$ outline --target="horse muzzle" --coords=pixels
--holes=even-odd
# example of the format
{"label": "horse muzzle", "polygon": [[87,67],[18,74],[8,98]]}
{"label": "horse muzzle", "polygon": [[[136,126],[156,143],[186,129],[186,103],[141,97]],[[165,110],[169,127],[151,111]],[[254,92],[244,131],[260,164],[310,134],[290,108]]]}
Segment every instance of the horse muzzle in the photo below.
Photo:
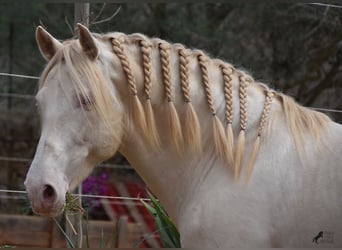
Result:
{"label": "horse muzzle", "polygon": [[62,213],[65,205],[65,199],[66,189],[59,187],[57,190],[53,185],[49,184],[45,184],[37,186],[32,185],[29,180],[25,180],[25,184],[28,196],[28,197],[31,202],[33,212],[40,215],[50,217],[55,217]]}

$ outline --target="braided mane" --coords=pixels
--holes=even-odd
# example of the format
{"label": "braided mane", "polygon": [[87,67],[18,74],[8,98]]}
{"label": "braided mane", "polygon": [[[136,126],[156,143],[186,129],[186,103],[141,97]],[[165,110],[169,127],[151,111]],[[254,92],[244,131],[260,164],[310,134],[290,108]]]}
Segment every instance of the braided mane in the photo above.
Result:
{"label": "braided mane", "polygon": [[[247,181],[250,177],[261,145],[262,138],[265,132],[269,118],[272,102],[276,98],[280,101],[295,145],[300,156],[303,145],[302,136],[308,132],[318,141],[323,129],[329,120],[327,116],[318,112],[300,106],[291,98],[268,88],[266,85],[255,82],[253,78],[243,71],[235,68],[230,64],[217,59],[211,59],[203,51],[186,49],[182,44],[171,44],[163,40],[155,38],[150,39],[141,34],[134,34],[128,35],[121,33],[113,33],[102,36],[104,40],[110,41],[114,52],[120,61],[128,83],[128,88],[132,97],[132,119],[136,127],[140,130],[152,147],[156,149],[160,147],[160,140],[151,103],[152,79],[152,51],[159,52],[162,77],[162,82],[167,103],[166,109],[171,143],[179,153],[186,149],[198,153],[202,151],[201,128],[197,114],[192,103],[189,78],[189,58],[196,58],[199,68],[207,105],[211,113],[215,150],[218,156],[232,168],[236,179],[240,177],[241,170],[244,164],[243,159],[245,151],[245,136],[248,128],[247,105],[247,90],[250,85],[256,84],[262,89],[265,96],[264,106],[259,121],[257,134],[247,165]],[[223,84],[224,106],[225,110],[224,115],[225,121],[221,121],[217,114],[217,108],[214,102],[208,69],[209,62],[218,69],[221,74]],[[174,104],[174,83],[171,77],[170,52],[176,52],[179,64],[179,81],[185,108],[185,125],[182,127],[177,110]],[[136,45],[141,53],[144,91],[143,95],[139,95],[136,81],[129,57],[125,50],[127,45]],[[239,114],[239,134],[236,141],[234,137],[232,126],[234,116],[233,109],[233,84],[233,77],[238,78]],[[76,66],[67,62],[69,68],[73,71]],[[63,52],[67,58],[68,51],[74,51],[69,49]],[[45,78],[52,65],[44,72]],[[105,114],[101,111],[100,116],[105,118]],[[77,53],[71,57],[82,56]],[[77,78],[74,73],[71,77]],[[88,68],[93,66],[86,64]],[[110,104],[108,100],[104,103]],[[56,61],[49,64],[56,64]]]}
{"label": "braided mane", "polygon": [[[245,148],[245,135],[248,121],[247,112],[247,87],[252,84],[257,84],[262,88],[265,95],[264,107],[260,118],[257,135],[247,166],[247,181],[250,177],[261,145],[261,139],[265,132],[266,126],[268,120],[273,99],[277,98],[281,101],[292,137],[299,154],[301,152],[303,136],[308,130],[315,140],[319,140],[320,133],[329,120],[327,116],[299,105],[291,98],[268,88],[266,85],[255,83],[253,78],[241,70],[235,69],[232,65],[217,59],[211,59],[202,51],[186,49],[182,44],[171,44],[163,40],[154,38],[150,39],[141,34],[134,34],[128,35],[120,33],[111,34],[114,51],[120,60],[128,81],[134,99],[136,116],[135,120],[150,141],[152,146],[159,146],[159,139],[151,103],[151,91],[152,87],[151,74],[151,54],[153,49],[159,50],[165,94],[167,100],[170,137],[174,146],[180,152],[184,149],[183,145],[192,146],[189,148],[199,153],[201,149],[201,128],[191,100],[189,84],[189,72],[188,65],[190,56],[197,58],[208,107],[212,115],[213,131],[216,152],[229,166],[233,166],[235,178],[239,178],[243,164],[243,159]],[[133,73],[129,65],[129,60],[124,50],[124,45],[135,44],[140,47],[143,60],[142,67],[144,75],[144,89],[145,93],[144,110],[137,95]],[[223,92],[225,100],[225,129],[222,121],[217,116],[208,74],[208,63],[210,59],[221,70],[223,81]],[[178,114],[173,102],[173,87],[169,56],[170,50],[176,51],[179,57],[179,73],[181,88],[186,109],[185,126],[183,130],[179,119]],[[240,132],[235,144],[232,127],[233,117],[233,90],[232,79],[234,75],[238,76],[239,82]]]}

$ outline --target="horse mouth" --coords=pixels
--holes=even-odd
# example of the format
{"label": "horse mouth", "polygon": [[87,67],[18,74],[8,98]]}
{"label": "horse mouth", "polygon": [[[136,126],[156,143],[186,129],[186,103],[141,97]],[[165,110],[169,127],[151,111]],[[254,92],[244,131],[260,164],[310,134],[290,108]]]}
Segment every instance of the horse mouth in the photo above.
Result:
{"label": "horse mouth", "polygon": [[56,217],[61,214],[64,210],[66,202],[65,201],[65,194],[64,197],[58,197],[58,196],[49,185],[44,185],[38,195],[34,195],[37,193],[28,190],[28,197],[31,202],[32,211],[36,214],[42,216],[54,218],[52,217]]}
{"label": "horse mouth", "polygon": [[56,205],[41,205],[35,206],[34,202],[32,205],[32,211],[36,214],[41,216],[53,218],[58,216],[63,213],[65,206],[65,204],[60,205],[54,204]]}

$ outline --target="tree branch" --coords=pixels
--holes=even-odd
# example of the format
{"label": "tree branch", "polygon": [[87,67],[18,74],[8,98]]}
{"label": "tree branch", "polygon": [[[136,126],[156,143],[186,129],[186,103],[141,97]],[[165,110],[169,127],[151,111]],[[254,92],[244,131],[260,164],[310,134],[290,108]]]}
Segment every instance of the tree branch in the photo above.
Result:
{"label": "tree branch", "polygon": [[306,39],[313,35],[323,24],[325,22],[327,14],[330,8],[331,7],[327,6],[323,14],[323,16],[319,24],[316,26],[308,33],[304,36],[304,39]]}
{"label": "tree branch", "polygon": [[109,17],[98,21],[92,22],[91,25],[98,24],[110,21],[111,20],[118,14],[121,9],[121,4],[116,11]]}
{"label": "tree branch", "polygon": [[102,14],[105,8],[106,4],[107,3],[103,3],[103,4],[100,10],[96,16],[92,21],[92,23],[96,22],[100,17]]}

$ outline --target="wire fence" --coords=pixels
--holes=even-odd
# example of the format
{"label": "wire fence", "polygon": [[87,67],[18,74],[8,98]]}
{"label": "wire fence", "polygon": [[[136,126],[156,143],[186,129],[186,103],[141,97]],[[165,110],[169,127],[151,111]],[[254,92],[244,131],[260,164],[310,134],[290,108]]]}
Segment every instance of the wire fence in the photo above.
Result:
{"label": "wire fence", "polygon": [[[141,201],[141,200],[145,201],[149,201],[151,199],[145,198],[128,197],[118,196],[112,196],[100,195],[84,194],[80,194],[74,193],[73,195],[77,197],[88,198],[93,198],[108,199],[112,199],[130,201]],[[23,190],[16,190],[0,189],[0,193],[11,194],[16,194],[27,195],[27,192]]]}
{"label": "wire fence", "polygon": [[[141,198],[130,197],[112,196],[93,195],[87,194],[77,194],[77,193],[73,195],[85,198],[108,199],[112,200],[135,201],[139,201],[140,203]],[[23,195],[27,195],[26,191],[18,190],[14,190],[0,189],[0,198],[24,199]],[[32,99],[36,96],[27,94],[7,93],[0,93],[0,97],[11,98]],[[29,163],[33,160],[28,158],[12,157],[0,156],[0,161],[20,162],[25,163]],[[17,74],[3,73],[0,72],[0,76],[21,78],[28,79],[39,80],[41,77],[34,76]],[[104,163],[97,166],[99,167],[103,167],[115,169],[132,169],[132,167],[128,165],[124,165],[108,164]],[[324,112],[342,113],[342,110],[330,109],[329,108],[311,107],[311,109]],[[150,200],[144,198],[141,200]]]}
{"label": "wire fence", "polygon": [[4,73],[0,72],[0,76],[15,77],[19,78],[34,79],[39,80],[40,78],[41,77],[34,76],[24,75],[18,74]]}

